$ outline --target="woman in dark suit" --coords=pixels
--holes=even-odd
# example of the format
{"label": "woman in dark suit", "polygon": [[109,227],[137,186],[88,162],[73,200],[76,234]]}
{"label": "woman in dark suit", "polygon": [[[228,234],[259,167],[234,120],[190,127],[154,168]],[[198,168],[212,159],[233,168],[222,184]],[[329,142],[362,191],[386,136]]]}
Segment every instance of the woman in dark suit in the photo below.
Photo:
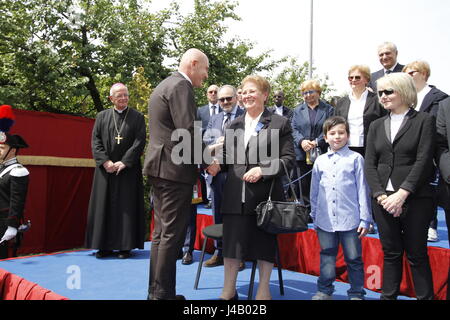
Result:
{"label": "woman in dark suit", "polygon": [[[334,108],[320,99],[321,92],[322,90],[320,84],[317,80],[307,80],[301,84],[300,89],[305,101],[304,103],[299,105],[294,109],[294,113],[291,121],[293,133],[294,143],[297,165],[300,171],[300,175],[304,175],[312,169],[313,161],[310,161],[310,151],[318,146],[324,154],[328,148],[323,136],[323,124],[327,118],[331,117],[334,113]],[[305,200],[309,203],[309,195],[311,175],[307,175],[301,181],[302,192]]]}
{"label": "woman in dark suit", "polygon": [[[416,111],[425,112],[430,114],[436,117],[439,107],[439,102],[448,97],[448,95],[435,87],[427,83],[431,73],[430,65],[425,61],[418,60],[420,61],[415,61],[408,64],[403,68],[403,71],[411,76],[417,90],[418,102],[416,106]],[[437,214],[437,199],[435,199],[435,207],[433,217],[431,220],[428,231],[428,241],[435,242],[439,241],[437,230],[438,223]],[[439,171],[435,165],[436,177],[439,177]]]}
{"label": "woman in dark suit", "polygon": [[[256,300],[271,299],[269,287],[269,282],[275,259],[277,236],[263,231],[257,227],[255,208],[261,202],[267,200],[273,179],[276,179],[271,199],[283,200],[283,187],[281,181],[281,175],[285,172],[279,159],[282,159],[288,167],[292,167],[295,157],[292,138],[292,130],[288,119],[270,112],[263,106],[269,95],[270,86],[267,80],[259,76],[248,76],[243,80],[242,85],[243,102],[246,110],[245,114],[234,120],[225,132],[224,153],[224,162],[219,168],[228,172],[224,188],[221,212],[223,216],[223,249],[225,276],[224,281],[224,287],[221,296],[223,300],[237,299],[236,282],[240,260],[257,260],[260,274],[258,290],[256,294]],[[209,172],[214,175],[210,166]]]}
{"label": "woman in dark suit", "polygon": [[433,284],[427,249],[427,238],[428,224],[433,212],[433,192],[429,183],[433,176],[433,160],[436,130],[434,118],[427,114],[415,111],[414,108],[417,102],[417,94],[411,77],[403,73],[394,73],[385,76],[377,81],[378,94],[382,105],[390,114],[375,121],[370,125],[367,141],[365,161],[365,171],[374,201],[373,208],[379,230],[384,256],[383,282],[381,299],[396,299],[399,293],[402,276],[402,259],[405,251],[411,268],[417,299],[433,299]]}
{"label": "woman in dark suit", "polygon": [[351,93],[347,96],[345,96],[338,100],[335,109],[335,114],[343,117],[348,121],[350,129],[349,145],[350,149],[359,153],[364,157],[368,130],[371,123],[375,120],[387,114],[385,109],[380,104],[376,94],[367,89],[371,74],[369,67],[362,65],[353,65],[348,72],[348,79],[351,89]]}

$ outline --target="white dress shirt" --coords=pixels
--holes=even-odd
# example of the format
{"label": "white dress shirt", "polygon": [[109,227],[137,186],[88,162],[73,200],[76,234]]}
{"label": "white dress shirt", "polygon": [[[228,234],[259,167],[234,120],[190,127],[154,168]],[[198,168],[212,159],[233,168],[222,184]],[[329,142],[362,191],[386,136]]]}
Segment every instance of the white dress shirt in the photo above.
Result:
{"label": "white dress shirt", "polygon": [[428,85],[426,85],[421,91],[417,93],[417,104],[415,108],[416,111],[419,111],[423,102],[424,99],[426,95],[430,92],[432,88]]}
{"label": "white dress shirt", "polygon": [[[394,141],[395,137],[400,129],[401,126],[406,115],[409,111],[409,108],[405,113],[401,114],[395,114],[391,113],[390,116],[391,131],[391,135],[390,140],[391,138],[391,143]],[[391,181],[391,179],[389,179],[386,189],[387,191],[391,191],[393,192],[395,191]]]}
{"label": "white dress shirt", "polygon": [[[246,113],[245,120],[244,145],[246,149],[251,136],[257,135],[256,128],[261,116],[263,112],[262,112],[254,119],[251,118],[248,113]],[[242,203],[245,203],[245,181],[243,181],[242,196]]]}
{"label": "white dress shirt", "polygon": [[349,146],[354,147],[364,147],[364,133],[363,116],[368,94],[368,90],[366,89],[358,100],[352,93],[349,94],[350,104],[347,121],[348,120],[350,132],[349,142]]}

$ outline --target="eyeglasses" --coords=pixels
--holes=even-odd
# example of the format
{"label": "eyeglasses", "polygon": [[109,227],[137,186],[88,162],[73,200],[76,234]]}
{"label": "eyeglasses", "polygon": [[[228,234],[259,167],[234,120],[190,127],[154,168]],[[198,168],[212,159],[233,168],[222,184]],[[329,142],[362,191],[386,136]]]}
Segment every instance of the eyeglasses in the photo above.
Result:
{"label": "eyeglasses", "polygon": [[217,91],[212,90],[207,92],[210,94],[217,94]]}
{"label": "eyeglasses", "polygon": [[395,92],[394,91],[393,89],[387,89],[383,90],[379,90],[378,93],[379,97],[381,98],[384,93],[387,96],[391,95]]}
{"label": "eyeglasses", "polygon": [[350,81],[354,81],[354,80],[358,81],[361,80],[361,76],[348,76],[348,80]]}
{"label": "eyeglasses", "polygon": [[232,101],[234,97],[222,97],[224,98],[219,98],[218,100],[223,103],[223,101],[224,103],[226,99],[227,102],[231,102]]}
{"label": "eyeglasses", "polygon": [[310,91],[306,91],[302,92],[303,97],[304,96],[309,95],[311,95],[317,92],[314,90],[308,90]]}
{"label": "eyeglasses", "polygon": [[279,95],[274,95],[274,98],[283,98],[283,96]]}
{"label": "eyeglasses", "polygon": [[118,95],[113,95],[114,98],[119,98],[120,99],[129,97],[129,95],[127,94],[122,94]]}
{"label": "eyeglasses", "polygon": [[411,76],[415,76],[413,75],[419,71],[413,70],[411,71],[410,71],[407,73]]}

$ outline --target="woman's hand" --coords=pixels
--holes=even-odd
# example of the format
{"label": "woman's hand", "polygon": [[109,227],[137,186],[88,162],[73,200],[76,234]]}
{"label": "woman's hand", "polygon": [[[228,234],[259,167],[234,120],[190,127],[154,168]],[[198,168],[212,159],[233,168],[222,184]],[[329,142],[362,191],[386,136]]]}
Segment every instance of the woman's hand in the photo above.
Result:
{"label": "woman's hand", "polygon": [[316,146],[316,142],[314,141],[306,140],[306,139],[302,141],[301,144],[302,149],[306,152],[310,151],[310,150]]}
{"label": "woman's hand", "polygon": [[262,177],[262,171],[260,167],[254,167],[244,174],[243,179],[246,182],[251,183],[255,183],[259,181]]}
{"label": "woman's hand", "polygon": [[383,200],[380,203],[386,211],[392,214],[396,217],[400,216],[402,212],[402,207],[403,205],[410,193],[407,191],[403,189],[399,189],[398,191],[389,196],[388,196]]}

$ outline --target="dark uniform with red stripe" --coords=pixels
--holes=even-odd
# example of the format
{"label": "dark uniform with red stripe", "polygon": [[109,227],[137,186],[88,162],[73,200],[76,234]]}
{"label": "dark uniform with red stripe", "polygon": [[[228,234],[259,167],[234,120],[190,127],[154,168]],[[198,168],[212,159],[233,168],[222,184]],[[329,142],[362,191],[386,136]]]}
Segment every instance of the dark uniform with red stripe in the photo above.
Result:
{"label": "dark uniform with red stripe", "polygon": [[[16,158],[14,158],[7,161],[2,165],[0,167],[0,237],[3,236],[8,227],[18,228],[22,219],[27,194],[29,179],[29,173],[27,169],[19,163]],[[7,242],[3,242],[0,246],[0,259],[8,258],[8,253]]]}

